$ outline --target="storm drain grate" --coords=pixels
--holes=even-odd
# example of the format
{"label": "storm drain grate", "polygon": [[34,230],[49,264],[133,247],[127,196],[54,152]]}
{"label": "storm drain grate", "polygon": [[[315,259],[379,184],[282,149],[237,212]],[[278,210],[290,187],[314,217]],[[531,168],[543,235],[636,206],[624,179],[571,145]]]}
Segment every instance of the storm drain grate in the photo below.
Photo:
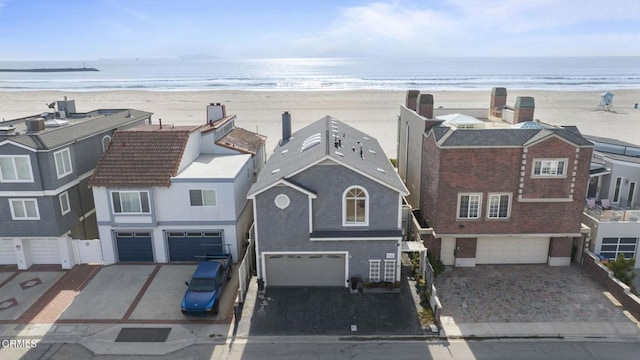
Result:
{"label": "storm drain grate", "polygon": [[172,328],[122,328],[114,342],[165,342],[167,339]]}

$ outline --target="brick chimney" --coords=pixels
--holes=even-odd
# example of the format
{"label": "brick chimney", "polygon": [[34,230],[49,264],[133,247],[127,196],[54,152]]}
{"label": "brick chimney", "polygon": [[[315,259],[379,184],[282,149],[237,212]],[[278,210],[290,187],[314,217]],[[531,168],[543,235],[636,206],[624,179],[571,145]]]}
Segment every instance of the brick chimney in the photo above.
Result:
{"label": "brick chimney", "polygon": [[502,109],[506,106],[507,94],[507,89],[503,87],[495,87],[492,89],[489,113],[490,116],[501,117],[502,115]]}
{"label": "brick chimney", "polygon": [[434,102],[432,94],[419,94],[417,100],[417,113],[422,116],[428,119],[433,119]]}
{"label": "brick chimney", "polygon": [[281,144],[284,144],[288,142],[291,136],[291,114],[287,111],[285,111],[282,115],[282,137]]}
{"label": "brick chimney", "polygon": [[533,97],[517,97],[515,103],[514,110],[513,123],[515,124],[527,121],[533,121],[534,118],[535,102]]}
{"label": "brick chimney", "polygon": [[417,107],[417,99],[421,91],[417,90],[408,90],[406,94],[406,98],[405,105],[406,107],[415,111],[416,111]]}

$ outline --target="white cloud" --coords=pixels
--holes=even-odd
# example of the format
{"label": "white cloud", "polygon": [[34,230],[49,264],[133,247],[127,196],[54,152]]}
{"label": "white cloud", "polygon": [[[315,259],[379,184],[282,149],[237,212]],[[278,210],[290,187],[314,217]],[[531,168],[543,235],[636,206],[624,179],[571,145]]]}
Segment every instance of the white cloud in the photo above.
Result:
{"label": "white cloud", "polygon": [[[587,54],[593,54],[595,41],[603,41],[604,35],[574,34],[582,29],[590,28],[587,24],[594,21],[614,22],[619,21],[640,22],[640,12],[634,10],[637,6],[637,0],[613,0],[609,2],[589,0],[582,1],[532,0],[451,0],[434,3],[399,1],[379,2],[342,9],[337,18],[330,22],[326,31],[293,42],[294,51],[346,51],[375,55],[389,54],[410,55],[545,55],[545,53],[531,52],[532,48],[544,49],[547,42],[555,47],[570,49]],[[606,35],[610,37],[635,38],[640,34],[640,26]],[[628,54],[630,50],[628,45],[622,45],[615,53]],[[614,39],[607,46],[610,52],[620,40]],[[595,33],[592,28],[588,32]]]}

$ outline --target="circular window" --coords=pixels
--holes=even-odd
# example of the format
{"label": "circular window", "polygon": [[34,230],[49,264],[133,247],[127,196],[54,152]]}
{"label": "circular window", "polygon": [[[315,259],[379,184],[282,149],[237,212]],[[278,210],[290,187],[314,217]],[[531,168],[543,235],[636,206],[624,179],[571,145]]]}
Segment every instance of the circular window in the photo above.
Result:
{"label": "circular window", "polygon": [[283,209],[287,208],[290,204],[290,200],[288,196],[284,194],[280,194],[275,197],[274,202],[277,207],[281,209]]}

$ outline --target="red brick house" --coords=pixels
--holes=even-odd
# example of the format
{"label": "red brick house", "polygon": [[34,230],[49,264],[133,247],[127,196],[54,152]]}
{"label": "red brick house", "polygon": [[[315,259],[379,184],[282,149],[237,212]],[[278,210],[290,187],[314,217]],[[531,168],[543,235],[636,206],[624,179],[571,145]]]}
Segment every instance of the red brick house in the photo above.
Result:
{"label": "red brick house", "polygon": [[[427,231],[420,232],[430,253],[440,257],[445,265],[470,266],[481,264],[546,263],[550,265],[568,265],[571,261],[572,247],[582,241],[582,213],[593,145],[581,135],[576,127],[555,127],[547,124],[525,128],[511,125],[501,120],[483,119],[488,125],[478,128],[459,128],[429,121],[431,112],[420,114],[405,106],[402,112],[404,116],[422,117],[426,128],[422,136],[421,166],[418,220]],[[514,122],[533,117],[533,98],[519,98],[516,103]],[[532,104],[525,116],[518,115],[518,105]]]}

